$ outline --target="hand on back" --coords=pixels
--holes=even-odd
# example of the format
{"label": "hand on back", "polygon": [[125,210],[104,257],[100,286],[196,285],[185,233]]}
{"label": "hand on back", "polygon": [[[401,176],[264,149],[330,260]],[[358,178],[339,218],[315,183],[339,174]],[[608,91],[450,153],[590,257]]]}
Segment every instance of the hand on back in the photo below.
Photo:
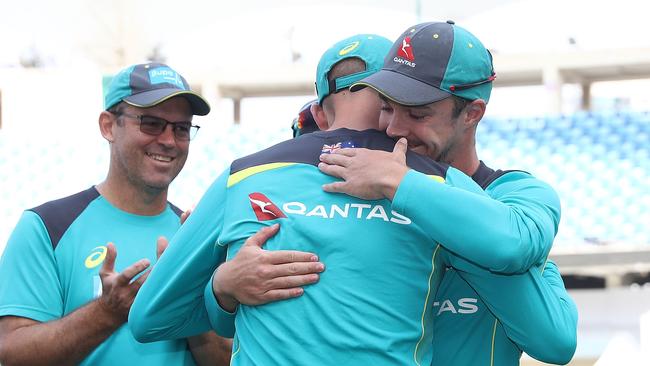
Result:
{"label": "hand on back", "polygon": [[249,238],[246,241],[234,258],[222,264],[217,270],[213,279],[213,289],[221,306],[228,311],[233,311],[237,304],[256,305],[296,297],[302,295],[304,291],[303,286],[315,283],[319,280],[319,273],[324,271],[324,265],[318,261],[318,257],[311,253],[287,250],[277,251],[262,250],[263,244],[277,233],[280,225],[276,224],[269,227],[265,227]]}

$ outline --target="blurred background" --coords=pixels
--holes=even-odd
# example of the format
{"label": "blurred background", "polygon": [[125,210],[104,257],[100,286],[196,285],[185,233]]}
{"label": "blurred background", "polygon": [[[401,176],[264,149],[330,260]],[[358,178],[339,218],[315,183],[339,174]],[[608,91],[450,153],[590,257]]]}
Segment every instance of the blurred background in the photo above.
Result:
{"label": "blurred background", "polygon": [[[189,161],[170,189],[170,200],[185,209],[191,206],[231,160],[292,137],[290,126],[302,104],[314,98],[315,67],[321,54],[336,41],[357,33],[378,33],[394,41],[408,26],[424,21],[453,20],[479,37],[493,53],[497,78],[487,113],[478,131],[479,156],[492,168],[526,170],[555,186],[563,202],[562,222],[551,256],[560,265],[565,281],[580,310],[578,349],[571,365],[650,365],[650,42],[649,5],[640,1],[526,0],[384,1],[297,1],[111,0],[26,0],[0,4],[0,206],[0,253],[23,209],[85,189],[103,180],[108,166],[108,146],[99,134],[97,119],[102,107],[102,87],[121,67],[150,60],[166,62],[188,79],[194,90],[201,92],[214,107],[209,116],[194,119],[202,128],[191,146]],[[540,365],[524,355],[523,365]]]}

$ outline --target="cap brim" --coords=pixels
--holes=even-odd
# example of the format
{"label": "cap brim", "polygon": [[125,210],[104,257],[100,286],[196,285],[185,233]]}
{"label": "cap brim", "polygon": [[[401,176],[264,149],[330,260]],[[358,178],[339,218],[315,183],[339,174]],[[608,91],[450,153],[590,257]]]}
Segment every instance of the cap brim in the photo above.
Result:
{"label": "cap brim", "polygon": [[390,100],[403,105],[412,106],[419,106],[433,103],[453,95],[442,90],[400,73],[394,71],[382,69],[378,72],[361,80],[350,87],[353,92],[369,86]]}
{"label": "cap brim", "polygon": [[182,90],[171,88],[166,89],[157,89],[132,95],[123,99],[123,101],[131,105],[142,108],[148,108],[159,104],[169,99],[177,96],[181,96],[187,99],[192,109],[192,114],[202,116],[207,115],[210,111],[210,106],[201,96],[191,91]]}

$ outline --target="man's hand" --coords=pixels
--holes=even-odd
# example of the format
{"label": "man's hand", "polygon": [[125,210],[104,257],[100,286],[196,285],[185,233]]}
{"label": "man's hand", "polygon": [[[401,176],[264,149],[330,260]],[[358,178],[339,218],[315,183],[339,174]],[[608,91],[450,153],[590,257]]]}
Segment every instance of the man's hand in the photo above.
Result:
{"label": "man's hand", "polygon": [[133,280],[136,276],[144,271],[151,265],[148,259],[142,259],[127,268],[121,273],[115,272],[114,267],[117,254],[115,246],[110,242],[107,246],[107,254],[105,259],[99,272],[102,284],[102,295],[99,297],[98,302],[104,310],[118,321],[123,322],[127,321],[130,308],[138,291],[147,277],[148,273],[145,273],[134,281]]}
{"label": "man's hand", "polygon": [[247,240],[234,258],[218,267],[213,278],[213,290],[219,303],[225,310],[233,312],[238,304],[255,305],[301,296],[305,290],[301,287],[318,281],[320,272],[324,271],[324,265],[318,261],[318,257],[311,253],[296,251],[267,251],[262,248],[266,241],[277,233],[279,225],[275,225],[263,228]]}
{"label": "man's hand", "polygon": [[155,258],[159,259],[168,246],[168,241],[165,236],[160,236],[157,240],[156,255],[158,256]]}
{"label": "man's hand", "polygon": [[331,154],[322,154],[320,158],[321,162],[317,167],[324,173],[344,180],[323,185],[323,190],[327,192],[343,193],[363,199],[373,200],[386,198],[392,200],[399,184],[409,169],[406,163],[407,140],[402,137],[395,145],[393,152],[389,152],[359,148],[350,148],[340,149]]}
{"label": "man's hand", "polygon": [[181,214],[180,219],[181,224],[185,224],[184,223],[194,210],[195,206],[192,206],[192,207],[188,209]]}

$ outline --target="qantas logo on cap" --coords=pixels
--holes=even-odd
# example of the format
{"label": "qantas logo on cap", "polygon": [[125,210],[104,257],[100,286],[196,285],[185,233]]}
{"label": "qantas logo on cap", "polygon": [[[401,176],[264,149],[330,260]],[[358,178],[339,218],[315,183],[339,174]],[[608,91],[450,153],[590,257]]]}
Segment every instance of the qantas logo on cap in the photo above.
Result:
{"label": "qantas logo on cap", "polygon": [[415,61],[411,44],[411,39],[407,36],[402,40],[402,44],[401,48],[398,49],[397,55],[407,60],[412,62]]}
{"label": "qantas logo on cap", "polygon": [[262,193],[257,192],[249,194],[249,198],[252,207],[256,216],[259,221],[263,221],[272,220],[280,218],[286,218],[286,215]]}
{"label": "qantas logo on cap", "polygon": [[402,41],[402,45],[397,50],[397,55],[393,59],[393,61],[410,67],[414,68],[416,65],[411,44],[411,38],[407,36]]}

